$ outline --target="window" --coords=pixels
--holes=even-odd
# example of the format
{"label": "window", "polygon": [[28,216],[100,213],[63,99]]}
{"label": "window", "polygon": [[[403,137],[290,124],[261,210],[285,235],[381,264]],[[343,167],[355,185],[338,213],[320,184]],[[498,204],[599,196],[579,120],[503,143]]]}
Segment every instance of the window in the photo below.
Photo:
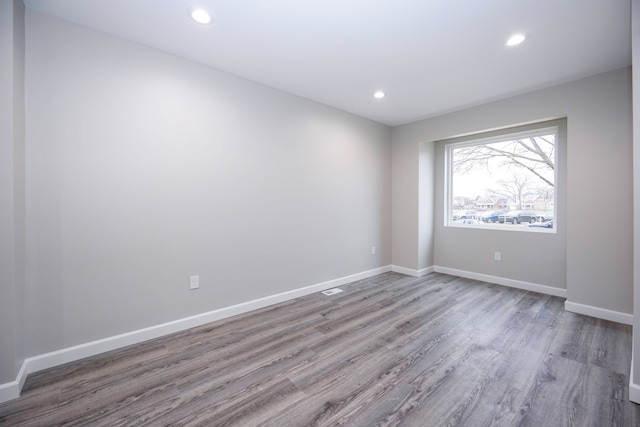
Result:
{"label": "window", "polygon": [[557,151],[558,129],[557,121],[503,132],[499,135],[483,136],[455,140],[445,144],[446,173],[445,180],[445,226],[530,231],[555,232],[556,226]]}

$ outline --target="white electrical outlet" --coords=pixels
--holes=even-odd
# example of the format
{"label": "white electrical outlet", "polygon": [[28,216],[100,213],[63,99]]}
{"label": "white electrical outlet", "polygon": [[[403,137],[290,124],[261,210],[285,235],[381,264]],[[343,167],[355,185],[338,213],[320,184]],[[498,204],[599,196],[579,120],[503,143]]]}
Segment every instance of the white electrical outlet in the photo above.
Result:
{"label": "white electrical outlet", "polygon": [[190,276],[190,288],[191,290],[200,288],[199,287],[199,275],[195,275],[197,276]]}
{"label": "white electrical outlet", "polygon": [[501,259],[501,252],[496,252],[498,251],[494,252],[494,260],[496,261],[500,261]]}
{"label": "white electrical outlet", "polygon": [[376,254],[376,248],[377,247],[373,246],[371,248],[371,254],[374,255]]}

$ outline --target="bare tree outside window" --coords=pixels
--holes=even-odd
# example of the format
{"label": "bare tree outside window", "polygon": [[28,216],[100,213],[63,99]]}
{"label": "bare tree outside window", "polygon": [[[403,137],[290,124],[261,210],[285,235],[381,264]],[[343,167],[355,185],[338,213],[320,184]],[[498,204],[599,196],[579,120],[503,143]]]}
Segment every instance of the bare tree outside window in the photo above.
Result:
{"label": "bare tree outside window", "polygon": [[504,167],[520,168],[529,172],[548,186],[554,187],[553,173],[555,169],[555,134],[516,139],[505,142],[464,147],[455,150],[454,173],[463,173],[471,171],[477,168],[488,168],[495,165],[495,160],[499,160]]}
{"label": "bare tree outside window", "polygon": [[514,201],[517,205],[517,209],[523,209],[524,196],[529,192],[534,191],[532,185],[530,176],[522,174],[516,174],[514,173],[510,179],[501,180],[497,182],[499,188],[494,191],[496,195],[501,196]]}
{"label": "bare tree outside window", "polygon": [[[471,224],[506,223],[514,224],[550,221],[549,228],[553,227],[554,200],[556,181],[556,150],[557,128],[547,128],[536,131],[493,138],[447,145],[447,154],[449,161],[449,224]],[[469,212],[474,212],[474,221],[458,222],[461,217],[469,218]],[[459,201],[466,201],[463,206]],[[450,203],[455,199],[457,203]],[[520,215],[525,217],[514,217]]]}

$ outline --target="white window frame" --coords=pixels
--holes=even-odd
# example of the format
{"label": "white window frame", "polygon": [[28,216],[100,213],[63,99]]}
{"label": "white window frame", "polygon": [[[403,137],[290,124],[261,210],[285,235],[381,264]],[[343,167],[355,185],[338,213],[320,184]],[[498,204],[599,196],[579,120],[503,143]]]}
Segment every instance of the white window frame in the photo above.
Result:
{"label": "white window frame", "polygon": [[[557,191],[559,170],[558,153],[559,149],[560,125],[550,125],[546,122],[537,127],[522,131],[517,131],[517,127],[512,128],[513,132],[506,129],[498,135],[483,137],[482,135],[472,136],[460,142],[453,142],[445,143],[445,176],[444,183],[445,187],[444,220],[444,226],[449,227],[473,229],[498,230],[503,230],[519,232],[552,233],[557,233],[558,223],[558,200],[559,195]],[[515,227],[511,224],[493,224],[489,227],[485,224],[461,224],[453,222],[453,151],[457,148],[511,141],[515,139],[539,136],[555,134],[554,163],[554,194],[553,213],[554,221],[553,228],[531,227]]]}

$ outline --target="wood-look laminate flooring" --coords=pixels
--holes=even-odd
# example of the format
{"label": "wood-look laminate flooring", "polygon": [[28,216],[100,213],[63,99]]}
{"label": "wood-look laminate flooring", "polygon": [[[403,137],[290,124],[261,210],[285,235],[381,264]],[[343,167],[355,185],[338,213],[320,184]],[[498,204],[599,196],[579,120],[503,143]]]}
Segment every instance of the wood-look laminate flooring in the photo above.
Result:
{"label": "wood-look laminate flooring", "polygon": [[329,297],[318,293],[28,376],[21,398],[0,405],[0,425],[74,425],[107,426],[133,425],[210,426],[537,426],[635,426],[640,422],[640,407],[628,401],[631,337],[631,327],[563,311],[564,299],[435,273],[418,279],[393,272],[343,286],[344,292]]}

